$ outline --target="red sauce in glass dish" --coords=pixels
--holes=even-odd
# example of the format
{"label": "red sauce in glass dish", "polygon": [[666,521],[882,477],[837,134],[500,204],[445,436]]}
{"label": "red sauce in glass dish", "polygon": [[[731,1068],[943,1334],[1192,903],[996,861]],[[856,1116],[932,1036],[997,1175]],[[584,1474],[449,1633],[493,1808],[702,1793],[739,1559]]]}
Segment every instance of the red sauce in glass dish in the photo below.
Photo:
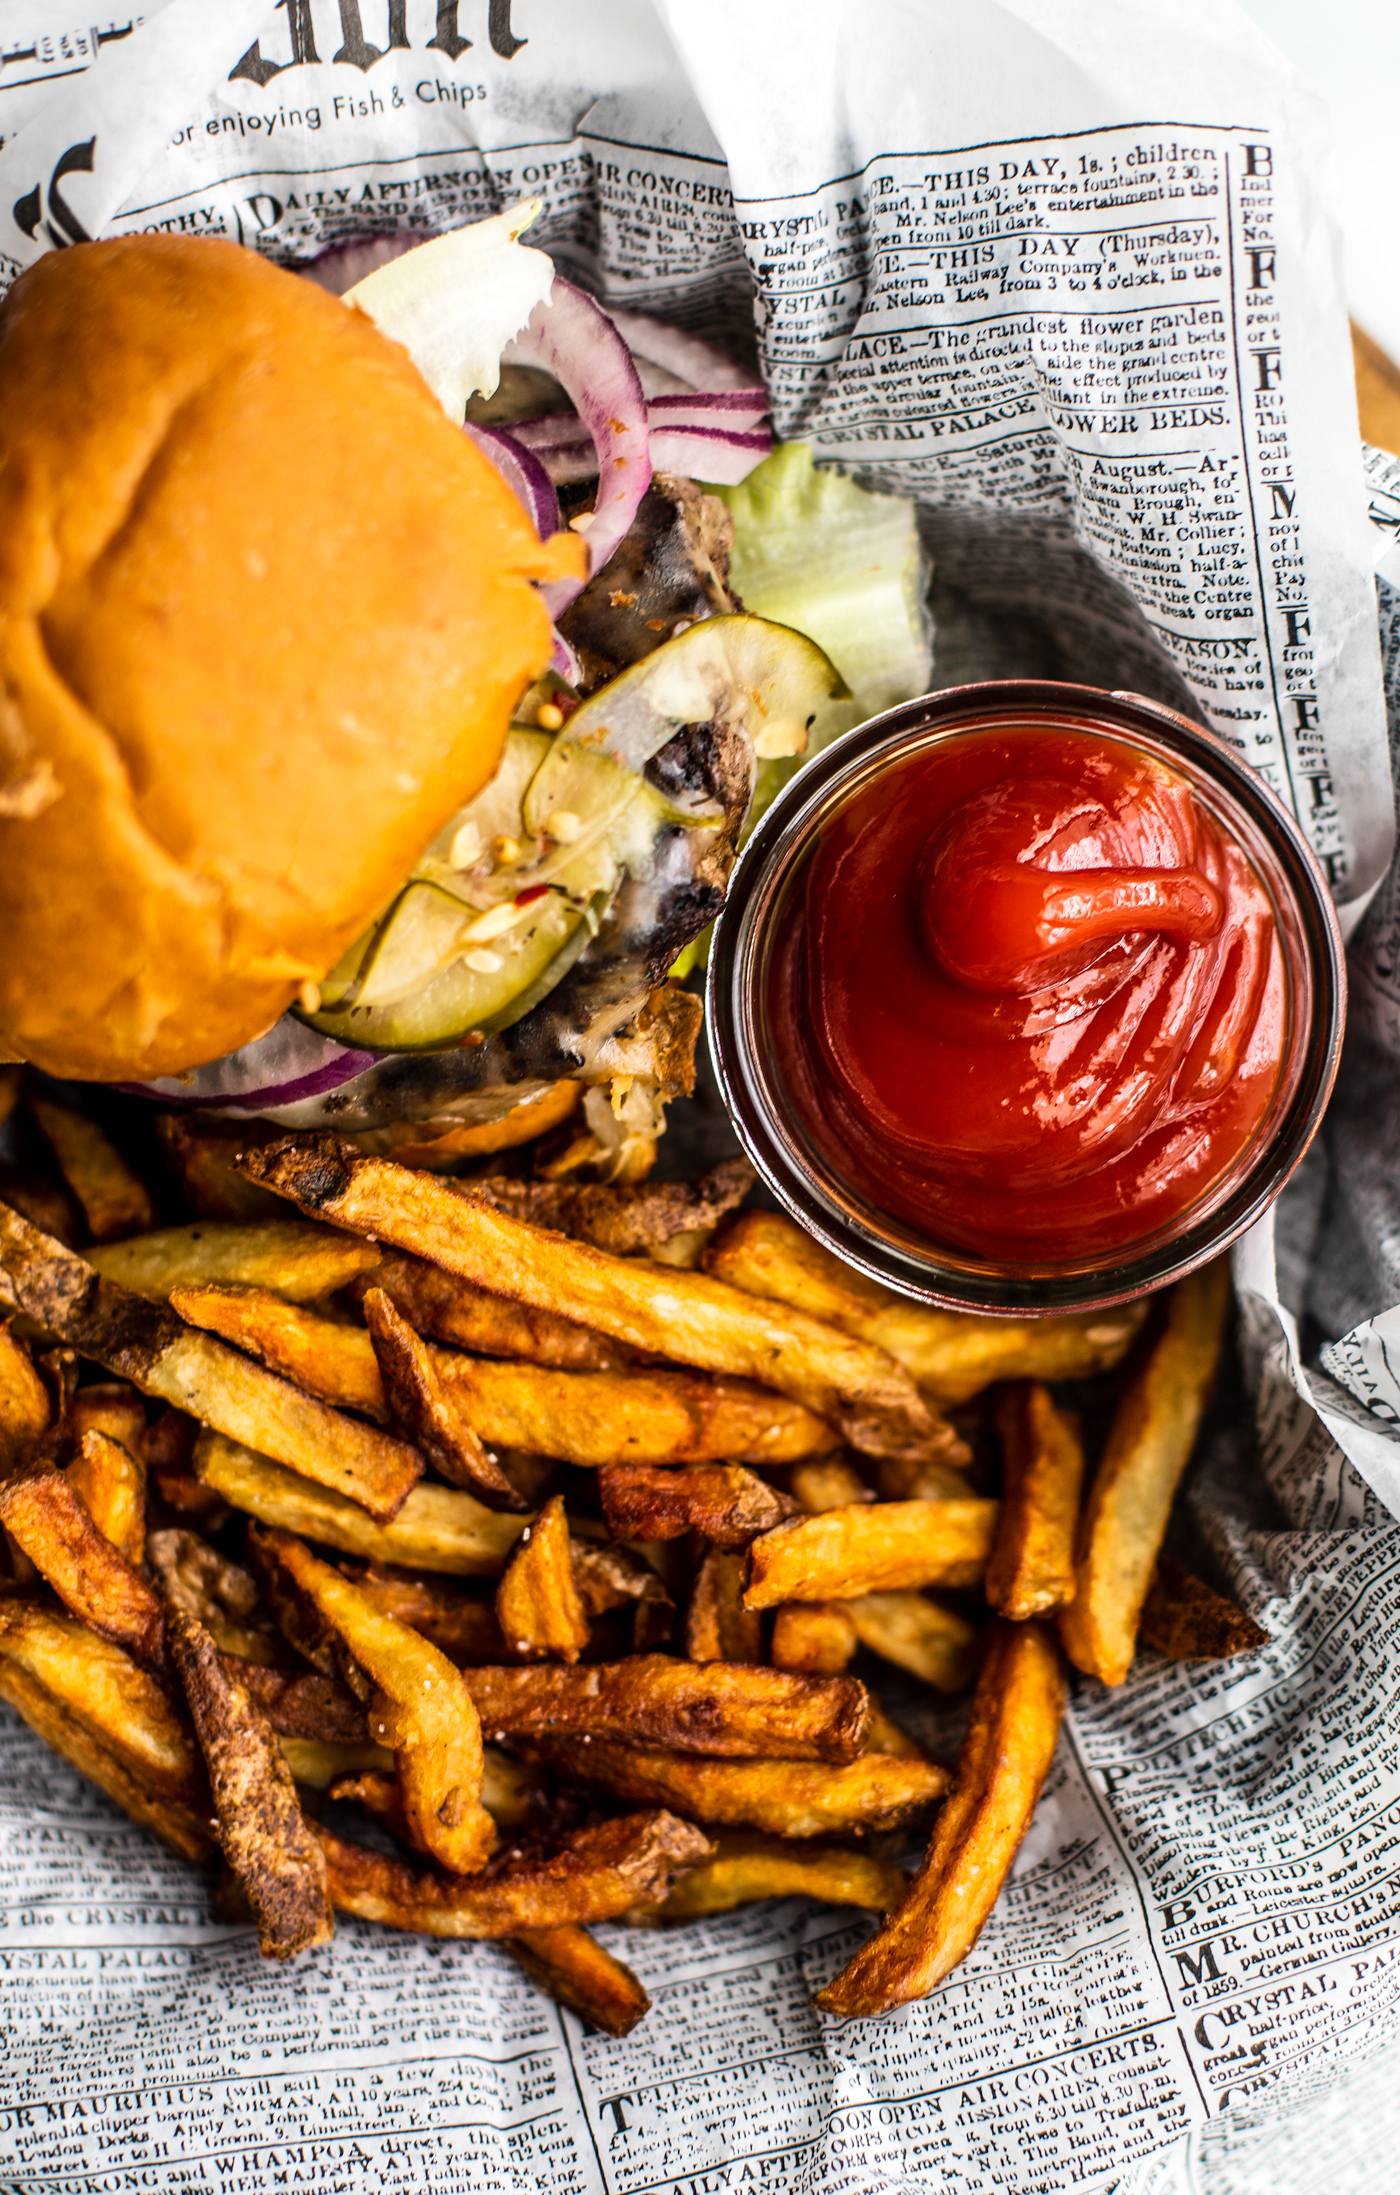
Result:
{"label": "red sauce in glass dish", "polygon": [[841,1176],[880,1209],[949,1244],[1007,1262],[1092,1256],[1131,1243],[1172,1222],[1232,1166],[1267,1115],[1285,1049],[1288,991],[1269,898],[1246,856],[1180,779],[1127,744],[1094,734],[1001,726],[958,736],[892,766],[825,827],[774,971],[781,1066],[806,1130]]}

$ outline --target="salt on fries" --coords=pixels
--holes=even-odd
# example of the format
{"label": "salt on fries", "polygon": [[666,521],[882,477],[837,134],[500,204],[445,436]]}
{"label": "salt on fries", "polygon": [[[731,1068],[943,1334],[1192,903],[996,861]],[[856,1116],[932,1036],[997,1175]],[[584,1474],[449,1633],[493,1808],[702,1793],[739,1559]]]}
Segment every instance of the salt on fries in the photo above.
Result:
{"label": "salt on fries", "polygon": [[[223,1852],[226,1892],[275,1960],[327,1941],[336,1911],[434,1935],[498,1940],[542,1987],[604,2033],[626,2035],[649,2007],[638,1977],[587,1932],[595,1920],[665,1927],[767,1898],[806,1895],[884,1916],[875,1934],[818,2000],[842,2018],[880,2011],[935,1988],[975,1941],[1013,1861],[1050,1763],[1064,1697],[1061,1646],[1088,1672],[1120,1682],[1136,1641],[1177,1658],[1251,1651],[1265,1636],[1242,1612],[1159,1553],[1168,1508],[1209,1390],[1225,1299],[1219,1270],[1179,1285],[1156,1311],[1008,1322],[919,1310],[847,1271],[784,1218],[732,1211],[750,1176],[738,1161],[693,1185],[440,1180],[327,1138],[167,1123],[162,1136],[199,1218],[157,1230],[150,1194],[103,1131],[63,1100],[26,1096],[66,1183],[23,1180],[24,1197],[86,1252],[0,1204],[0,1436],[0,1525],[12,1578],[0,1591],[0,1694],[71,1764],[187,1859]],[[870,1691],[882,1668],[945,1695],[976,1685],[967,1740],[951,1778]],[[1080,1434],[1048,1383],[1111,1374],[1137,1344],[1083,1514]],[[307,1818],[306,1791],[367,1812],[405,1851],[395,1859]],[[933,1818],[932,1841],[913,1881],[873,1843]],[[999,1500],[944,1410],[972,1405],[965,1427],[1001,1453]]]}

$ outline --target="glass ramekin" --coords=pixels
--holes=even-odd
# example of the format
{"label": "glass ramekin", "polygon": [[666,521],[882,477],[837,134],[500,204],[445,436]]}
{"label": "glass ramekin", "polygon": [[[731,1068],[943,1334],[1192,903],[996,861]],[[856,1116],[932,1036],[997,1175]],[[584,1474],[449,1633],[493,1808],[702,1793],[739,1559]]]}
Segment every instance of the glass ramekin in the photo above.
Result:
{"label": "glass ramekin", "polygon": [[[735,1129],[759,1173],[785,1209],[842,1260],[905,1295],[934,1305],[1019,1316],[1107,1307],[1163,1286],[1222,1252],[1270,1206],[1302,1159],[1320,1123],[1336,1072],[1346,1007],[1343,945],[1325,879],[1302,834],[1257,775],[1225,743],[1182,715],[1136,695],[1041,681],[1000,681],[952,688],[894,708],[832,744],[794,778],[763,817],[734,874],[714,938],[708,985],[708,1040]],[[870,1203],[808,1137],[781,1071],[768,1025],[771,960],[789,906],[827,822],[893,764],[942,743],[1004,724],[1108,736],[1137,749],[1175,772],[1245,852],[1272,901],[1288,986],[1288,1047],[1269,1112],[1237,1161],[1171,1223],[1095,1258],[1010,1263],[936,1241]]]}

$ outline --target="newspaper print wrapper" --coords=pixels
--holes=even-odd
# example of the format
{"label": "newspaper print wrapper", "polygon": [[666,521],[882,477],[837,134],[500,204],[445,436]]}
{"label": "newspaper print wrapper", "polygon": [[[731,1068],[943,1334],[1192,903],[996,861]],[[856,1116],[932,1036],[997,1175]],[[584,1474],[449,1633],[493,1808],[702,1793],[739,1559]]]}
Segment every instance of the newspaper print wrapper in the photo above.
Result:
{"label": "newspaper print wrapper", "polygon": [[1235,743],[1300,817],[1354,934],[1356,1010],[1329,1132],[1278,1210],[1237,1252],[1240,1352],[1173,1524],[1176,1550],[1233,1592],[1271,1634],[1257,1656],[1210,1666],[1142,1659],[1119,1692],[1079,1682],[1050,1782],[1006,1893],[972,1955],[928,2001],[872,2023],[825,2022],[810,2004],[871,1923],[791,1900],[674,1932],[600,1930],[649,1987],[654,2010],[627,2041],[602,2039],[534,1993],[498,1948],[423,1941],[352,1923],[286,1973],[261,1964],[248,1929],[212,1921],[209,1885],[117,1815],[7,1713],[0,1785],[0,1997],[7,2031],[0,2169],[13,2189],[618,2191],[1104,2189],[1127,2195],[1244,2195],[1392,2184],[1400,2113],[1400,1717],[1388,1668],[1400,1610],[1400,908],[1377,622],[1394,738],[1400,738],[1400,465],[1374,455],[1362,480],[1320,110],[1230,0],[986,0],[710,0],[283,0],[278,9],[174,0],[152,14],[70,24],[55,0],[9,0],[0,34],[0,254],[11,277],[46,249],[141,229],[233,237],[294,268],[343,238],[455,226],[529,193],[545,200],[534,240],[601,297],[758,350],[779,432],[918,504],[935,565],[936,679],[1057,674],[1153,694],[1197,714]]}

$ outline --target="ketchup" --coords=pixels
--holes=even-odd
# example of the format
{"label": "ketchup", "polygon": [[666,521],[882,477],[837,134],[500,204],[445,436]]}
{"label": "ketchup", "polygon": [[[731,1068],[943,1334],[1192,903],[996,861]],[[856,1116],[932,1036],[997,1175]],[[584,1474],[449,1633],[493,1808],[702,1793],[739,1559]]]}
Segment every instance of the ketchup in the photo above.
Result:
{"label": "ketchup", "polygon": [[891,767],[825,828],[775,968],[772,1025],[798,1116],[835,1171],[879,1208],[941,1241],[1001,1261],[1088,1258],[1140,1240],[1175,1220],[1231,1168],[1266,1118],[1288,1032],[1286,977],[1268,896],[1245,855],[1182,781],[1129,745],[1098,734],[1000,726],[959,735]]}

